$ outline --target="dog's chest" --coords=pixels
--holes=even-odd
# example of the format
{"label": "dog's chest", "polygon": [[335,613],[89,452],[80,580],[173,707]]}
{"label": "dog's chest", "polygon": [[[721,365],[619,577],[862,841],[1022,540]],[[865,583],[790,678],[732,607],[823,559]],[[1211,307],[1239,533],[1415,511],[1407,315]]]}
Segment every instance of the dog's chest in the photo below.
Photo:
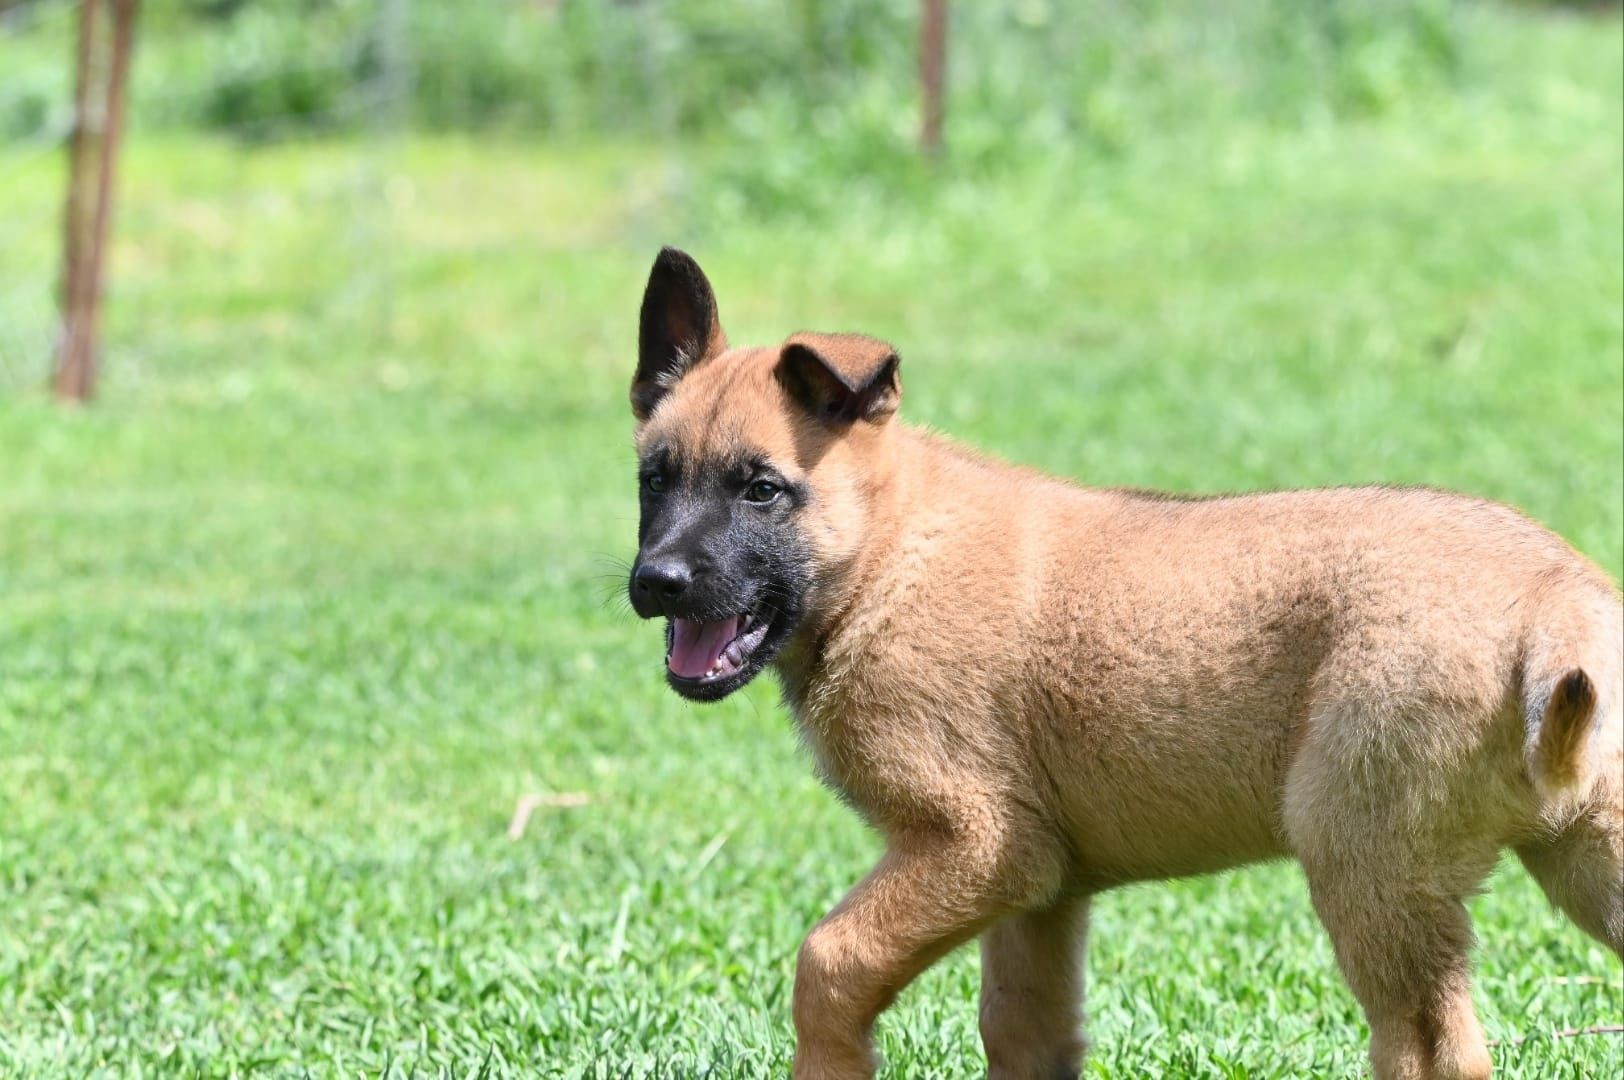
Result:
{"label": "dog's chest", "polygon": [[874,696],[867,690],[865,676],[837,668],[832,670],[822,657],[795,682],[786,681],[786,698],[791,707],[804,742],[814,758],[820,777],[850,801],[862,801],[859,796],[873,787],[870,775],[875,755],[873,724]]}
{"label": "dog's chest", "polygon": [[928,670],[895,649],[832,649],[807,666],[801,679],[785,678],[786,697],[823,780],[882,831],[911,822],[939,822],[968,791],[984,786],[975,772],[1006,754],[987,744],[995,729],[986,723],[978,690],[941,685],[924,676]]}

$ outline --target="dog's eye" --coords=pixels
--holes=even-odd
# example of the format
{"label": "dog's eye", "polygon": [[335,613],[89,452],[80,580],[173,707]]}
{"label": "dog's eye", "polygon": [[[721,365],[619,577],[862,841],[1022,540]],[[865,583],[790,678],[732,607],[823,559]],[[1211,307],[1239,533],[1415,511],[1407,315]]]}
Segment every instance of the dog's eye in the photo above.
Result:
{"label": "dog's eye", "polygon": [[759,480],[751,484],[745,493],[745,498],[749,501],[756,503],[768,503],[774,500],[781,490],[779,486],[769,481]]}
{"label": "dog's eye", "polygon": [[665,491],[667,486],[667,480],[663,473],[654,472],[647,475],[644,480],[645,485],[650,492],[657,493]]}

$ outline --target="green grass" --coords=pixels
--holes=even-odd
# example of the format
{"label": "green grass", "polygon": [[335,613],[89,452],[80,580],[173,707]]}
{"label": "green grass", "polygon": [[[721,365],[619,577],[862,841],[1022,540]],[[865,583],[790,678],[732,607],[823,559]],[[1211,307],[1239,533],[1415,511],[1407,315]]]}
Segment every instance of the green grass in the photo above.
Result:
{"label": "green grass", "polygon": [[[636,523],[626,387],[640,287],[658,243],[685,242],[709,268],[733,339],[766,342],[797,328],[860,329],[894,339],[908,362],[906,414],[1012,458],[1096,483],[1218,490],[1375,481],[1445,485],[1507,500],[1546,520],[1617,576],[1624,567],[1624,158],[1619,23],[1527,17],[1510,24],[1502,87],[1360,126],[1211,132],[1119,158],[1016,167],[995,182],[952,173],[915,206],[862,201],[816,226],[729,215],[726,150],[421,140],[240,149],[190,136],[137,139],[126,162],[104,399],[85,412],[57,409],[33,388],[48,319],[60,163],[0,147],[0,776],[0,1072],[27,1074],[110,1072],[758,1076],[787,1068],[791,963],[801,934],[873,860],[877,843],[814,779],[768,680],[718,708],[689,707],[662,688],[659,636],[610,602]],[[1366,1035],[1292,866],[1110,893],[1097,904],[1088,969],[1096,1076],[1281,1077],[1358,1074]],[[1617,1076],[1624,1044],[1606,1035],[1552,1041],[1550,1032],[1624,1020],[1619,964],[1551,911],[1520,870],[1507,865],[1472,907],[1480,933],[1477,999],[1503,1076]],[[973,949],[930,971],[880,1024],[890,1076],[977,1075]],[[515,800],[525,792],[586,793],[587,806],[539,810],[520,841],[503,837]]]}

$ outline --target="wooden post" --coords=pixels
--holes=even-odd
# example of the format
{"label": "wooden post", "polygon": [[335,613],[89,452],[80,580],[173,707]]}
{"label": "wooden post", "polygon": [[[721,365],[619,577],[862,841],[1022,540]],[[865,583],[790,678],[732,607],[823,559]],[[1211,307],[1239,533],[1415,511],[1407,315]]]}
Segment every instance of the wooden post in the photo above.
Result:
{"label": "wooden post", "polygon": [[920,145],[923,152],[933,158],[939,156],[943,138],[947,19],[946,0],[922,0],[919,62],[922,96],[922,110]]}
{"label": "wooden post", "polygon": [[77,398],[83,396],[75,390],[85,383],[84,321],[82,317],[86,251],[89,245],[89,181],[93,166],[92,145],[91,84],[96,52],[95,41],[99,0],[81,0],[77,47],[73,126],[69,150],[69,175],[64,217],[64,248],[60,300],[62,319],[53,385],[60,397]]}
{"label": "wooden post", "polygon": [[[70,147],[70,166],[64,218],[64,247],[61,304],[63,317],[52,387],[59,397],[80,403],[94,394],[98,356],[98,323],[125,97],[139,0],[81,0],[75,88],[75,124]],[[98,26],[99,13],[105,6],[112,18],[111,46],[104,46]]]}

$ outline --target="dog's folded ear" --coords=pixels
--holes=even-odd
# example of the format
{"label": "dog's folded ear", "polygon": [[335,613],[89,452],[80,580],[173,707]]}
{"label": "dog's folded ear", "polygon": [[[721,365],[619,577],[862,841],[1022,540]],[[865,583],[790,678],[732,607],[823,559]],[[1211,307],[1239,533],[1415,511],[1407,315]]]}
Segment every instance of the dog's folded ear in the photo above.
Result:
{"label": "dog's folded ear", "polygon": [[783,347],[775,375],[793,398],[821,421],[845,425],[859,420],[882,424],[897,410],[901,397],[900,360],[892,346],[882,341],[855,334],[798,333],[790,337]]}
{"label": "dog's folded ear", "polygon": [[665,246],[655,260],[643,298],[640,315],[638,364],[630,392],[632,411],[639,422],[646,420],[670,388],[693,366],[722,352],[727,347],[711,285],[696,261],[685,252]]}

